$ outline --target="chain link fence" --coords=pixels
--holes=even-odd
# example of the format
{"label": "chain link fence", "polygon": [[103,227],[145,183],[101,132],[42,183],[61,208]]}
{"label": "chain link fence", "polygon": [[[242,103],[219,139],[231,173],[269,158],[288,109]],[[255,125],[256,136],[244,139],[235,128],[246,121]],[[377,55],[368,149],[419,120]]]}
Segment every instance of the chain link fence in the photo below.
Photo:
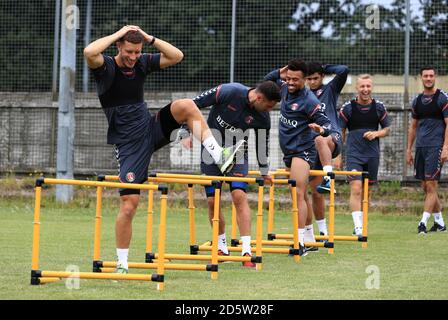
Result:
{"label": "chain link fence", "polygon": [[[106,145],[106,121],[99,106],[92,77],[85,75],[82,51],[86,43],[113,33],[126,24],[138,25],[148,33],[174,44],[184,52],[185,58],[180,64],[149,76],[145,88],[148,104],[155,110],[175,98],[190,97],[215,85],[233,80],[253,86],[268,72],[283,65],[293,57],[322,62],[349,65],[350,75],[339,104],[354,96],[356,75],[362,73],[374,74],[376,98],[383,101],[389,109],[392,119],[392,134],[383,140],[380,176],[385,179],[401,179],[403,175],[403,161],[405,145],[404,110],[407,99],[404,95],[406,82],[410,99],[422,89],[417,72],[422,65],[432,64],[439,70],[438,87],[448,90],[448,1],[410,0],[410,12],[409,78],[403,76],[406,70],[406,0],[369,1],[355,0],[300,1],[272,0],[197,1],[191,0],[164,1],[124,0],[111,2],[104,0],[76,0],[76,10],[78,18],[76,92],[85,92],[76,96],[75,173],[90,174],[103,172],[116,173],[116,164],[111,146]],[[0,172],[55,172],[57,126],[58,34],[56,26],[65,16],[56,0],[2,0],[0,4],[0,21],[5,27],[0,30],[0,93]],[[155,153],[151,167],[160,170],[197,171],[199,166],[198,154],[187,155],[191,160],[189,165],[175,165],[170,162],[170,155],[179,154],[178,145]],[[273,167],[282,166],[276,131],[279,112],[272,112],[271,161]],[[112,45],[105,53],[112,56],[117,52]],[[256,160],[251,158],[251,167],[256,168]],[[146,52],[153,52],[153,48],[145,46]],[[232,11],[233,2],[236,10]]]}

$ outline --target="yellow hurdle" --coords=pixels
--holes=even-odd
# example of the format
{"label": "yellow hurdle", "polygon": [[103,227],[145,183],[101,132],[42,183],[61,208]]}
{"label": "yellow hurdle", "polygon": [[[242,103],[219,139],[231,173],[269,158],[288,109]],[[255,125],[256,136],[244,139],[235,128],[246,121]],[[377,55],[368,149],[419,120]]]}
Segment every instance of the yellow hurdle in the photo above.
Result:
{"label": "yellow hurdle", "polygon": [[[293,204],[292,213],[292,218],[294,222],[297,218],[297,228],[294,228],[293,232],[297,233],[295,244],[292,248],[278,251],[278,248],[264,248],[262,240],[262,231],[263,219],[262,221],[263,208],[264,180],[260,177],[236,177],[214,176],[195,175],[185,174],[160,173],[156,174],[156,178],[187,179],[202,179],[207,178],[224,182],[236,181],[259,184],[258,199],[258,208],[256,220],[256,238],[255,242],[256,246],[256,256],[252,258],[252,261],[256,263],[257,270],[262,270],[261,253],[265,252],[272,253],[282,253],[286,252],[292,254],[296,262],[300,261],[298,234],[298,216],[297,201]],[[239,242],[236,238],[236,210],[232,207],[232,246],[237,246]],[[295,193],[295,181],[287,179],[273,179],[273,184],[290,184]],[[203,245],[196,247],[197,251],[196,252],[192,251],[192,255],[200,251],[208,251],[213,250],[213,241],[211,245]],[[229,251],[236,252],[240,251],[242,249],[234,248]],[[272,202],[272,211],[273,209],[273,199]],[[253,174],[253,171],[248,173]]]}
{"label": "yellow hurdle", "polygon": [[[262,251],[262,210],[264,187],[264,180],[260,178],[235,177],[221,176],[192,175],[186,174],[158,173],[154,175],[159,179],[176,179],[180,180],[185,179],[193,179],[199,181],[204,178],[211,179],[215,181],[226,182],[237,182],[256,183],[259,185],[258,192],[258,204],[256,228],[256,254],[248,261],[254,261],[256,264],[256,270],[262,270],[262,259],[261,255]],[[232,203],[232,244],[235,240],[236,236],[236,211]],[[215,197],[214,216],[212,220],[212,229],[215,225],[215,218],[218,227],[219,221],[219,206],[217,206],[216,191],[215,193]],[[202,246],[203,251],[211,250],[213,255],[213,251],[217,249],[217,239],[215,249],[215,241],[212,241],[212,245],[206,249]],[[194,246],[190,245],[191,254],[197,254],[198,251],[201,251],[197,245]],[[247,260],[242,260],[238,257],[231,256],[230,259],[226,259],[226,261],[245,261]],[[190,220],[190,228],[194,228],[191,225],[192,220]],[[238,259],[231,260],[236,257]]]}
{"label": "yellow hurdle", "polygon": [[[218,275],[217,271],[218,267],[218,262],[225,261],[251,261],[256,263],[257,270],[262,270],[262,259],[261,255],[262,251],[261,245],[262,237],[262,213],[263,195],[264,191],[263,186],[264,181],[260,178],[248,178],[215,176],[194,175],[174,174],[166,174],[161,173],[151,175],[147,180],[151,182],[162,182],[171,183],[188,184],[188,203],[190,226],[190,251],[191,255],[173,254],[165,254],[165,259],[182,260],[210,260],[213,262],[206,268],[200,270],[212,271],[211,275],[212,279],[217,279]],[[256,238],[260,245],[256,246],[256,256],[252,257],[230,256],[218,256],[218,248],[217,248],[219,228],[219,214],[220,200],[221,184],[216,182],[222,182],[224,181],[242,181],[250,183],[255,182],[259,184],[258,200],[259,199],[257,215],[257,231]],[[214,215],[212,219],[212,240],[215,239],[212,243],[216,243],[216,247],[211,244],[205,251],[212,251],[211,256],[207,255],[197,255],[199,246],[196,243],[194,211],[195,211],[193,195],[193,184],[206,185],[210,185],[216,183],[215,189],[219,189],[215,194],[214,211]],[[145,263],[151,263],[153,259],[157,258],[159,255],[147,251],[145,259]],[[118,181],[118,176],[107,176],[100,176],[107,180]],[[148,212],[152,212],[152,199],[149,197]],[[148,222],[147,231],[147,239],[151,238],[151,230]],[[100,271],[102,265],[98,263],[95,270]],[[288,179],[283,179],[277,183],[286,183]],[[130,269],[137,264],[129,263]],[[234,211],[235,219],[236,222],[236,211]],[[152,218],[148,219],[148,221],[152,221]],[[236,227],[236,223],[232,225]]]}
{"label": "yellow hurdle", "polygon": [[[148,214],[146,234],[146,244],[145,263],[138,263],[128,262],[129,268],[155,268],[155,265],[161,266],[158,268],[158,274],[163,274],[162,268],[169,270],[188,270],[211,271],[211,279],[217,279],[218,263],[218,255],[216,250],[216,260],[214,263],[213,254],[206,259],[199,259],[194,256],[190,259],[185,259],[185,255],[166,254],[164,244],[162,248],[159,241],[158,253],[153,253],[152,248],[152,240],[153,208],[154,204],[153,197],[153,193],[148,193]],[[219,186],[219,182],[214,180],[208,179],[204,176],[200,179],[193,179],[180,177],[174,178],[158,177],[154,175],[148,177],[149,184],[162,182],[171,183],[188,184],[189,213],[190,225],[190,247],[198,247],[195,244],[196,238],[195,234],[194,213],[195,208],[193,201],[193,185],[214,185]],[[207,265],[197,265],[193,266],[186,264],[163,264],[162,261],[167,261],[167,259],[186,260],[208,260],[213,262]],[[94,264],[94,271],[98,272],[107,271],[112,262],[106,262],[97,260]],[[166,216],[161,215],[159,227],[159,233],[166,233]],[[119,176],[101,175],[97,178],[101,180],[118,181]],[[215,195],[215,203],[219,205],[220,197]],[[161,209],[163,213],[163,197],[162,195]],[[216,233],[216,243],[218,242],[218,236]],[[159,287],[163,288],[162,282]],[[215,235],[213,233],[212,238],[214,239]],[[158,259],[156,264],[154,259]]]}
{"label": "yellow hurdle", "polygon": [[[170,259],[177,260],[209,260],[213,261],[213,248],[211,245],[208,251],[212,251],[212,255],[204,256],[197,255],[198,251],[198,246],[196,242],[195,225],[195,220],[194,216],[195,210],[194,202],[193,185],[207,185],[216,184],[216,188],[221,186],[218,180],[212,180],[212,178],[218,177],[222,180],[233,181],[233,177],[210,176],[198,175],[170,174],[167,178],[164,174],[153,174],[147,179],[151,182],[160,182],[186,184],[188,185],[188,202],[190,229],[190,255],[176,254],[166,254]],[[232,256],[222,257],[217,255],[217,247],[216,250],[217,261],[255,261],[259,271],[261,268],[261,257],[244,257]],[[218,243],[219,224],[219,210],[217,215],[212,218],[212,239],[216,238],[215,242]],[[261,243],[262,237],[262,203],[261,201],[259,211],[257,215],[258,227],[260,231],[258,236]],[[201,268],[212,272],[212,279],[217,279],[218,276],[217,271],[218,267],[217,263],[213,263],[206,268]],[[152,263],[153,259],[159,255],[146,250],[145,263]],[[118,176],[107,176],[99,176],[103,179],[114,181],[118,181]],[[219,209],[220,203],[220,196],[215,194],[215,208]],[[147,243],[151,237],[152,230],[148,222],[147,229]],[[148,203],[148,212],[152,212],[152,200],[150,196]],[[263,179],[250,178],[249,182],[253,181],[260,183]],[[259,190],[259,197],[262,200],[263,189]],[[214,232],[215,224],[217,227],[216,236]],[[100,264],[98,264],[96,270],[100,271]],[[135,264],[129,263],[130,269]],[[152,217],[148,217],[148,221],[152,221]],[[241,178],[234,178],[238,181],[241,181]]]}
{"label": "yellow hurdle", "polygon": [[[334,171],[328,174],[320,170],[310,170],[310,176],[325,176],[327,175],[331,177],[331,182],[330,187],[332,191],[330,193],[330,199],[328,219],[329,221],[328,228],[329,236],[315,236],[316,240],[326,240],[329,254],[334,254],[334,241],[357,241],[362,243],[362,248],[367,248],[368,228],[368,195],[369,185],[368,172],[350,171]],[[335,216],[334,195],[335,175],[342,175],[363,176],[363,198],[362,202],[363,220],[363,232],[362,236],[340,236],[334,234],[334,223]],[[276,234],[273,232],[274,222],[274,186],[271,186],[269,197],[268,226],[268,240],[281,239],[293,239],[293,234]],[[289,171],[282,169],[278,169],[268,174],[280,181],[277,177],[289,177]],[[260,171],[249,171],[249,175],[260,175]]]}
{"label": "yellow hurdle", "polygon": [[101,217],[101,201],[102,189],[106,187],[117,188],[143,189],[157,191],[161,191],[161,217],[162,223],[159,234],[159,249],[164,250],[165,242],[165,232],[163,219],[166,215],[167,199],[168,188],[163,185],[152,185],[134,184],[110,182],[61,179],[40,178],[36,179],[35,194],[34,222],[33,229],[31,284],[34,285],[44,284],[58,281],[63,278],[69,278],[74,277],[82,279],[103,279],[126,280],[134,280],[153,281],[157,282],[157,290],[164,290],[164,277],[165,261],[163,257],[164,252],[162,251],[161,258],[158,262],[157,269],[157,273],[151,275],[125,274],[104,274],[96,272],[68,272],[40,270],[39,265],[40,233],[40,218],[41,206],[42,188],[43,184],[48,184],[59,185],[57,184],[97,187],[97,197],[95,221],[94,248],[94,259],[100,258],[100,239]]}
{"label": "yellow hurdle", "polygon": [[[257,270],[262,270],[262,261],[257,259],[264,253],[284,253],[291,254],[294,258],[295,261],[300,262],[300,257],[298,235],[298,216],[297,201],[293,204],[292,211],[292,220],[297,222],[297,227],[294,232],[297,234],[295,245],[293,241],[292,248],[284,249],[264,247],[265,244],[270,244],[271,241],[262,241],[262,230],[263,220],[262,216],[263,212],[263,193],[264,195],[263,185],[259,185],[258,200],[258,208],[256,220],[257,225],[256,228],[256,240],[250,243],[256,245],[256,256],[249,260],[255,263]],[[232,209],[232,245],[229,249],[230,252],[241,252],[242,248],[237,246],[241,243],[236,238],[236,232],[235,228],[236,220],[236,212]],[[288,179],[273,179],[273,184],[286,184],[290,185],[292,190],[296,191],[295,181]],[[208,241],[198,247],[198,251],[208,251],[212,250],[212,244]],[[261,182],[263,178],[257,177],[259,178],[239,178],[237,179],[245,179],[240,181],[248,181],[249,183],[255,181]],[[216,176],[212,176],[211,178],[216,178]],[[176,175],[174,176],[178,177],[181,175]],[[228,181],[232,181],[227,179],[226,179]]]}

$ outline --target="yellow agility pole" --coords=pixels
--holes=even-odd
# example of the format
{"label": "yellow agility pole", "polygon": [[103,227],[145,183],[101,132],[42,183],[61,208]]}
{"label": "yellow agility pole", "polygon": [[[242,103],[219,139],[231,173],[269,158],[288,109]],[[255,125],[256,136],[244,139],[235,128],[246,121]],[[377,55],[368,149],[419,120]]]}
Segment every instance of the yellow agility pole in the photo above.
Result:
{"label": "yellow agility pole", "polygon": [[269,191],[269,197],[268,216],[268,223],[267,232],[269,234],[267,235],[272,234],[274,226],[274,201],[275,185],[271,185]]}
{"label": "yellow agility pole", "polygon": [[[263,180],[259,180],[258,197],[258,201],[256,223],[256,256],[261,258],[262,254],[262,239],[263,217],[263,204],[264,186],[264,182]],[[261,270],[262,268],[262,263],[261,261],[256,263],[256,270]]]}
{"label": "yellow agility pole", "polygon": [[292,214],[293,236],[293,255],[294,259],[296,262],[300,262],[301,258],[300,254],[299,239],[298,231],[299,225],[298,209],[297,196],[297,191],[296,182],[294,179],[292,184],[291,182],[292,205]]}
{"label": "yellow agility pole", "polygon": [[160,218],[159,229],[158,249],[159,255],[157,269],[157,290],[164,290],[164,274],[165,260],[164,256],[165,252],[166,228],[166,221],[167,199],[167,188],[162,191],[161,200]]}
{"label": "yellow agility pole", "polygon": [[257,183],[257,178],[238,177],[222,176],[208,176],[200,175],[178,174],[162,173],[158,173],[156,174],[157,178],[166,178],[187,179],[199,179],[197,180],[206,179],[215,180],[223,182],[238,182]]}
{"label": "yellow agility pole", "polygon": [[[212,264],[218,268],[218,245],[219,223],[219,219],[220,199],[221,183],[215,181],[213,184],[215,191],[214,209],[214,213],[212,221]],[[211,279],[215,281],[218,277],[218,273],[217,270],[211,272]]]}
{"label": "yellow agility pole", "polygon": [[[41,184],[36,183],[35,190],[35,204],[34,213],[33,232],[32,255],[32,270],[39,270],[39,256],[40,234],[40,217],[41,197],[41,193],[42,189]],[[37,283],[33,283],[33,276],[30,284],[39,284]]]}
{"label": "yellow agility pole", "polygon": [[[154,210],[153,212],[154,202],[154,191],[149,189],[148,194],[148,202],[147,217],[146,238],[146,251],[144,252],[152,252],[152,238],[153,220],[153,216]],[[154,183],[150,182],[148,183],[151,185]]]}
{"label": "yellow agility pole", "polygon": [[192,249],[196,244],[196,236],[195,229],[196,231],[195,220],[195,214],[194,195],[193,184],[188,184],[188,206],[189,212],[190,240],[190,252]]}
{"label": "yellow agility pole", "polygon": [[100,246],[101,240],[101,231],[102,209],[102,194],[103,188],[99,186],[97,187],[96,196],[96,208],[95,223],[94,244],[94,252],[93,261],[98,261],[100,260],[100,254],[101,250]]}
{"label": "yellow agility pole", "polygon": [[[334,240],[337,241],[359,241],[359,237],[357,236],[342,236],[334,235]],[[293,239],[293,235],[291,234],[275,234],[275,238],[269,241],[285,240],[289,239]],[[328,235],[326,236],[316,235],[315,238],[317,240],[329,240],[329,236]]]}
{"label": "yellow agility pole", "polygon": [[236,208],[232,200],[232,204],[231,223],[231,244],[233,247],[238,240],[237,237],[237,223]]}
{"label": "yellow agility pole", "polygon": [[[293,246],[294,242],[293,241],[283,240],[263,240],[261,241],[262,245],[282,246]],[[304,242],[305,246],[312,246],[321,247],[325,247],[325,243],[323,242]],[[256,244],[256,242],[255,240],[251,240],[251,244]],[[238,245],[242,244],[241,243],[241,241],[239,241]]]}
{"label": "yellow agility pole", "polygon": [[[154,190],[160,190],[162,193],[162,217],[166,212],[166,199],[168,188],[162,185],[151,185],[120,183],[97,181],[89,181],[62,179],[37,178],[35,188],[35,199],[34,220],[33,233],[31,273],[31,285],[38,285],[57,281],[64,278],[76,277],[82,279],[105,279],[128,280],[135,280],[154,281],[158,282],[158,287],[163,288],[163,273],[165,261],[163,259],[159,262],[157,274],[149,275],[123,274],[104,274],[97,272],[66,272],[39,270],[40,227],[41,193],[43,184],[59,184],[97,187],[97,196],[102,195],[100,190],[106,187]],[[97,201],[96,210],[95,235],[94,257],[98,258],[100,254],[99,246],[100,234],[100,223],[97,222],[101,220],[101,202]],[[163,233],[159,240],[164,243]]]}
{"label": "yellow agility pole", "polygon": [[363,220],[363,227],[361,240],[362,242],[362,248],[367,248],[368,223],[368,217],[369,187],[369,182],[368,175],[366,172],[363,176],[364,186],[363,191],[364,189],[363,202],[362,200]]}
{"label": "yellow agility pole", "polygon": [[[197,264],[179,264],[167,263],[164,268],[167,270],[179,270],[200,271],[207,271],[207,265]],[[158,269],[158,263],[133,263],[129,263],[129,268],[136,269]],[[104,271],[108,272],[115,269],[117,265],[117,262],[108,261],[104,261],[102,264],[101,271],[104,272]]]}
{"label": "yellow agility pole", "polygon": [[335,199],[334,191],[335,187],[335,174],[330,172],[329,174],[330,180],[330,198],[329,211],[328,220],[329,218],[328,233],[329,239],[328,241],[331,245],[328,250],[329,255],[330,254],[334,254],[334,230],[335,224],[334,226],[335,220],[335,207],[334,203]]}

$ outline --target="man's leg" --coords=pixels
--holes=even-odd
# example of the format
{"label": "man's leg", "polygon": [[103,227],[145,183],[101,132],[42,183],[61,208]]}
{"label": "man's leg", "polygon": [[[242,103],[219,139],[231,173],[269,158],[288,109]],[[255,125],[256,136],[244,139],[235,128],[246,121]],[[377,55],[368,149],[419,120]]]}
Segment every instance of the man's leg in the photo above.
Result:
{"label": "man's leg", "polygon": [[124,195],[120,197],[120,206],[119,213],[116,219],[115,231],[116,235],[116,244],[118,260],[118,266],[117,270],[119,271],[120,266],[124,269],[128,270],[128,254],[131,240],[132,236],[132,220],[135,215],[139,200],[140,194],[130,194],[128,195]]}
{"label": "man's leg", "polygon": [[[444,220],[442,214],[440,199],[437,193],[437,200],[433,210],[434,222],[434,224],[429,231],[430,232],[442,231],[446,231],[446,228]],[[437,188],[438,190],[438,185]]]}
{"label": "man's leg", "polygon": [[188,127],[192,130],[193,134],[202,144],[212,157],[215,163],[220,165],[220,169],[222,173],[228,172],[233,166],[237,154],[244,151],[244,141],[243,136],[234,147],[226,148],[222,148],[220,144],[215,139],[201,112],[192,99],[180,99],[172,102],[170,108],[171,114],[175,121],[179,124],[187,123]]}
{"label": "man's leg", "polygon": [[354,225],[354,231],[357,236],[362,235],[362,228],[363,214],[361,210],[362,189],[362,180],[351,180],[350,183],[350,206],[352,214]]}
{"label": "man's leg", "polygon": [[[321,184],[324,178],[321,177],[316,177],[310,181],[310,188],[312,192],[312,207],[314,214],[315,219],[318,226],[319,231],[320,235],[328,235],[328,232],[326,224],[325,211],[325,200],[323,195],[316,190],[317,186]],[[312,217],[307,221],[307,225],[312,223],[311,222]]]}
{"label": "man's leg", "polygon": [[[431,214],[432,213],[436,213],[435,218],[435,222],[441,227],[439,231],[446,231],[441,229],[445,226],[440,210],[440,200],[438,196],[438,181],[434,180],[428,180],[423,182],[425,186],[424,189],[426,194],[425,198],[424,207],[424,211],[422,219],[419,225],[424,224],[427,228],[427,223]],[[429,230],[432,232],[437,230],[437,225],[435,225]]]}
{"label": "man's leg", "polygon": [[[441,154],[441,148],[424,148],[425,154],[425,184],[426,194],[424,211],[433,214],[434,218],[434,222],[433,226],[428,230],[431,232],[442,231],[446,231],[446,227],[442,216],[440,200],[438,196],[438,181],[440,178],[440,174],[443,165],[440,158]],[[432,201],[432,207],[430,211],[427,210],[431,204]],[[429,175],[430,179],[426,179]],[[426,202],[428,199],[428,205]]]}
{"label": "man's leg", "polygon": [[[146,135],[139,139],[123,144],[115,146],[117,160],[119,165],[119,181],[125,183],[142,183],[146,181],[148,176],[148,168],[153,150],[152,135]],[[117,272],[122,273],[126,273],[128,268],[128,255],[132,234],[132,222],[136,212],[140,196],[140,190],[136,189],[119,189],[120,199],[120,206],[115,225],[116,243],[117,256],[118,256]]]}
{"label": "man's leg", "polygon": [[[308,213],[307,214],[307,218],[305,226],[304,242],[316,242],[316,240],[314,236],[314,231],[312,222],[313,212],[313,207],[307,193],[305,193],[305,201],[307,205],[307,209]],[[314,251],[318,251],[318,247],[312,246],[307,246],[306,249],[308,253],[308,251],[312,252]]]}
{"label": "man's leg", "polygon": [[[323,168],[322,170],[326,172],[332,172],[333,170],[332,164],[331,162],[336,145],[333,140],[332,135],[326,137],[318,136],[315,139],[315,144],[319,157],[321,163]],[[328,176],[322,178],[320,185],[317,185],[318,192],[323,193],[329,192],[330,186],[330,180]]]}
{"label": "man's leg", "polygon": [[[221,207],[220,205],[219,212],[219,217],[218,240],[218,250],[222,252],[218,254],[222,255],[228,255],[229,253],[226,240],[225,227],[225,221],[224,216],[222,213]],[[211,227],[213,227],[214,207],[215,207],[214,194],[207,193],[208,210],[209,220]]]}
{"label": "man's leg", "polygon": [[298,212],[299,224],[299,241],[302,247],[304,245],[304,238],[306,221],[308,213],[307,203],[305,201],[305,194],[307,190],[310,166],[308,162],[301,158],[295,157],[292,160],[290,172],[290,178],[296,181],[297,203],[299,214]]}
{"label": "man's leg", "polygon": [[234,189],[231,194],[232,195],[232,199],[236,209],[236,214],[237,222],[242,242],[242,256],[246,253],[251,254],[251,247],[250,243],[251,237],[251,218],[250,209],[248,204],[247,195],[243,190],[238,189]]}

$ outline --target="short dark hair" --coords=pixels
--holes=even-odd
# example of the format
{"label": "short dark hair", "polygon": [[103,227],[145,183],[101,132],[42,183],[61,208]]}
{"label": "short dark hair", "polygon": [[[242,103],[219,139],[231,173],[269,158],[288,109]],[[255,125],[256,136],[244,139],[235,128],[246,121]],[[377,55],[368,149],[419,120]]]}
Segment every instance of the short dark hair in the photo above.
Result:
{"label": "short dark hair", "polygon": [[278,85],[272,81],[265,81],[257,85],[256,90],[262,94],[270,101],[275,101],[279,102],[281,100],[280,89]]}
{"label": "short dark hair", "polygon": [[324,69],[321,63],[314,61],[307,63],[308,73],[308,75],[311,75],[315,73],[324,74]]}
{"label": "short dark hair", "polygon": [[305,76],[309,75],[308,74],[308,71],[307,64],[301,59],[296,58],[289,61],[287,66],[288,70],[295,71],[302,71]]}
{"label": "short dark hair", "polygon": [[144,39],[142,35],[139,31],[131,30],[132,31],[128,31],[124,36],[119,39],[119,42],[122,42],[127,41],[134,44],[139,44],[144,42]]}
{"label": "short dark hair", "polygon": [[428,65],[423,67],[420,69],[420,75],[422,75],[423,71],[428,70],[433,70],[435,74],[436,72],[437,74],[435,67],[431,66],[432,65]]}

